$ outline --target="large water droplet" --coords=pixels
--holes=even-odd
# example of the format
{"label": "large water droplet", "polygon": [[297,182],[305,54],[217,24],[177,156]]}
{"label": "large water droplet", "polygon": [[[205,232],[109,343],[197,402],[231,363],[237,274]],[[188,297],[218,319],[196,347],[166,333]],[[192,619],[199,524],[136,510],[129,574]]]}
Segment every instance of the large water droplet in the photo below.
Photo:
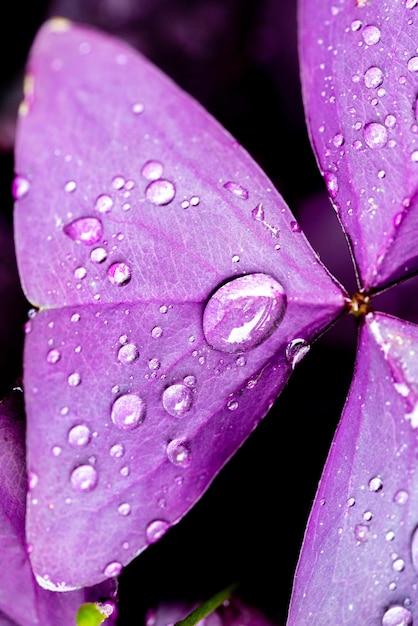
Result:
{"label": "large water droplet", "polygon": [[413,618],[411,612],[407,609],[401,606],[392,606],[385,612],[382,618],[382,626],[413,626]]}
{"label": "large water droplet", "polygon": [[68,434],[68,441],[70,445],[76,448],[81,448],[86,446],[90,442],[91,436],[90,429],[86,425],[82,424],[78,424],[71,428]]}
{"label": "large water droplet", "polygon": [[382,71],[379,67],[372,66],[365,72],[364,77],[364,83],[367,88],[377,88],[382,84],[384,76]]}
{"label": "large water droplet", "polygon": [[110,265],[107,271],[108,277],[111,283],[115,285],[121,286],[125,285],[130,282],[132,276],[130,267],[125,263],[121,262],[117,262]]}
{"label": "large water droplet", "polygon": [[181,467],[189,467],[191,460],[191,452],[189,447],[187,443],[182,440],[176,440],[173,440],[167,445],[166,452],[168,458],[173,465]]}
{"label": "large water droplet", "polygon": [[176,192],[174,184],[170,181],[164,179],[160,179],[152,182],[148,185],[145,191],[146,198],[152,203],[156,205],[166,205],[170,203],[174,198]]}
{"label": "large water droplet", "polygon": [[18,175],[13,179],[12,189],[12,193],[15,200],[18,200],[24,197],[29,191],[30,187],[30,183],[28,179],[22,176]]}
{"label": "large water droplet", "polygon": [[96,487],[98,479],[97,473],[95,469],[90,465],[81,465],[76,467],[71,474],[71,478],[70,478],[72,485],[75,490],[84,492],[88,492],[92,490]]}
{"label": "large water droplet", "polygon": [[286,307],[286,294],[281,284],[267,274],[258,273],[244,276],[234,279],[220,287],[211,297],[206,305],[203,316],[203,330],[206,340],[213,348],[231,353],[247,351],[257,346],[271,335],[283,319]]}
{"label": "large water droplet", "polygon": [[238,183],[230,181],[227,181],[223,186],[234,195],[242,199],[247,200],[249,196],[249,194],[248,190]]}
{"label": "large water droplet", "polygon": [[136,345],[132,343],[127,343],[121,347],[118,352],[118,359],[121,363],[128,364],[135,362],[139,358],[139,353],[138,349]]}
{"label": "large water droplet", "polygon": [[112,421],[116,427],[122,430],[132,430],[142,423],[145,417],[146,407],[145,403],[142,398],[135,394],[125,394],[116,399],[112,406],[111,415]]}
{"label": "large water droplet", "polygon": [[158,541],[167,531],[170,527],[169,521],[161,520],[154,520],[147,525],[146,532],[146,536],[148,543],[154,543]]}
{"label": "large water droplet", "polygon": [[143,177],[150,181],[152,181],[160,179],[163,173],[163,165],[161,162],[154,160],[148,160],[142,168],[141,173]]}
{"label": "large water droplet", "polygon": [[379,28],[373,25],[368,25],[363,29],[362,34],[363,39],[367,45],[373,45],[377,44],[380,40],[381,32]]}
{"label": "large water droplet", "polygon": [[414,72],[418,72],[418,56],[413,56],[415,57],[410,58],[407,64],[407,67],[409,71]]}
{"label": "large water droplet", "polygon": [[162,398],[162,403],[165,410],[171,415],[175,417],[183,417],[191,408],[193,397],[191,389],[184,384],[178,383],[179,384],[174,384],[164,390]]}
{"label": "large water droplet", "polygon": [[83,217],[75,220],[69,224],[64,226],[63,230],[65,234],[75,241],[87,245],[92,245],[98,242],[101,238],[103,233],[103,229],[101,221],[97,218],[93,217]]}
{"label": "large water droplet", "polygon": [[366,142],[369,147],[374,149],[381,148],[385,146],[388,140],[388,132],[386,128],[381,123],[373,122],[366,125],[364,129],[364,137]]}

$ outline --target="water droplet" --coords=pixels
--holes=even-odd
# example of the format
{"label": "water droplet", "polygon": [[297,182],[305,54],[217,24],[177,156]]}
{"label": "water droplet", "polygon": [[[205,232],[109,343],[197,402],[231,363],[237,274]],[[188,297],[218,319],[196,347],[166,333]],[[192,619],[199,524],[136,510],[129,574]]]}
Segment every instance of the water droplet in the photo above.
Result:
{"label": "water droplet", "polygon": [[60,359],[61,358],[61,354],[59,350],[57,349],[51,349],[48,353],[46,358],[48,363],[53,364],[57,363]]}
{"label": "water droplet", "polygon": [[416,150],[411,153],[411,161],[415,163],[417,163],[418,161],[418,150]]}
{"label": "water droplet", "polygon": [[111,283],[115,285],[122,286],[128,284],[130,281],[132,276],[130,267],[125,263],[121,262],[117,262],[110,265],[107,271],[108,277]]}
{"label": "water droplet", "polygon": [[203,330],[206,340],[213,348],[231,353],[246,351],[256,347],[271,335],[283,319],[286,307],[286,296],[283,287],[277,281],[267,274],[258,273],[246,275],[232,280],[220,287],[211,297],[205,307],[203,318]]}
{"label": "water droplet", "polygon": [[310,350],[310,346],[304,339],[300,338],[296,338],[289,343],[286,348],[286,358],[293,370],[296,366]]}
{"label": "water droplet", "polygon": [[254,220],[261,222],[264,222],[265,217],[264,210],[261,202],[252,210],[251,214]]}
{"label": "water droplet", "polygon": [[87,446],[91,438],[91,434],[90,430],[86,425],[82,424],[78,424],[71,428],[68,434],[68,443],[72,446],[76,448],[81,448]]}
{"label": "water droplet", "polygon": [[112,405],[111,416],[112,421],[116,427],[122,430],[132,430],[142,423],[145,417],[146,408],[145,401],[137,395],[132,393],[123,395],[117,398]]}
{"label": "water droplet", "polygon": [[341,133],[337,133],[334,137],[333,139],[333,143],[335,147],[341,147],[344,143],[344,138],[342,134]]}
{"label": "water droplet", "polygon": [[144,178],[150,181],[152,181],[160,179],[163,173],[163,165],[161,162],[154,160],[148,160],[142,168],[141,173]]}
{"label": "water droplet", "polygon": [[62,448],[59,446],[53,446],[52,449],[52,454],[56,457],[60,456],[62,452]]}
{"label": "water droplet", "polygon": [[15,200],[19,200],[25,196],[29,192],[30,188],[30,183],[28,179],[22,176],[18,175],[13,179],[12,189],[12,193]]}
{"label": "water droplet", "polygon": [[355,498],[352,497],[347,500],[347,506],[351,508],[352,507],[355,505]]}
{"label": "water droplet", "polygon": [[371,512],[369,511],[367,511],[363,513],[363,520],[366,521],[371,521],[373,516]]}
{"label": "water droplet", "polygon": [[397,558],[393,561],[392,566],[393,570],[397,572],[399,572],[403,571],[405,567],[405,563],[403,559],[399,558]]}
{"label": "water droplet", "polygon": [[77,372],[71,373],[68,377],[67,381],[69,386],[78,386],[81,382],[81,377],[79,373]]}
{"label": "water droplet", "polygon": [[187,443],[182,440],[173,440],[167,445],[166,452],[167,456],[169,460],[173,465],[181,467],[189,467],[191,460],[191,452],[189,447]]}
{"label": "water droplet", "polygon": [[142,114],[144,110],[145,106],[141,103],[136,103],[132,105],[132,112],[136,115]]}
{"label": "water droplet", "polygon": [[31,491],[36,487],[39,481],[39,477],[38,476],[35,472],[31,471],[29,472],[28,473],[28,490]]}
{"label": "water droplet", "polygon": [[158,541],[167,531],[170,527],[170,525],[167,521],[163,520],[155,520],[148,524],[146,531],[146,537],[149,544],[154,543]]}
{"label": "water droplet", "polygon": [[134,362],[138,359],[139,355],[138,349],[136,345],[132,343],[127,343],[120,348],[118,352],[118,359],[121,363],[125,364],[129,364]]}
{"label": "water droplet", "polygon": [[161,337],[163,333],[162,328],[157,326],[152,329],[151,334],[154,339],[157,339]]}
{"label": "water droplet", "polygon": [[69,181],[65,184],[64,189],[67,193],[71,193],[75,191],[77,187],[77,185],[75,181]]}
{"label": "water droplet", "polygon": [[123,516],[127,516],[130,514],[131,510],[131,506],[127,503],[123,503],[118,506],[118,513]]}
{"label": "water droplet", "polygon": [[371,88],[377,88],[382,84],[384,76],[382,71],[379,67],[372,66],[365,72],[364,77],[364,82],[366,87],[370,89]]}
{"label": "water droplet", "polygon": [[381,479],[379,478],[381,477],[375,477],[370,480],[368,484],[369,490],[373,492],[377,492],[381,490],[383,488],[383,484]]}
{"label": "water droplet", "polygon": [[196,377],[192,375],[188,375],[184,377],[183,381],[185,385],[191,388],[195,387],[196,383]]}
{"label": "water droplet", "polygon": [[129,475],[130,471],[128,467],[126,466],[125,466],[120,469],[120,473],[123,477],[127,477]]}
{"label": "water droplet", "polygon": [[75,323],[79,321],[80,319],[80,314],[76,313],[74,313],[71,317],[71,322]]}
{"label": "water droplet", "polygon": [[403,607],[398,605],[399,606],[393,606],[386,610],[382,618],[382,626],[413,626],[413,619],[412,615],[410,611]]}
{"label": "water droplet", "polygon": [[108,578],[115,577],[119,576],[122,570],[122,565],[119,561],[115,561],[110,563],[105,567],[105,568],[103,572],[106,577]]}
{"label": "water droplet", "polygon": [[165,410],[171,415],[175,417],[183,417],[190,409],[192,405],[193,396],[190,388],[183,384],[178,383],[170,386],[164,390],[162,398],[162,403]]}
{"label": "water droplet", "polygon": [[386,541],[393,541],[395,537],[395,533],[392,531],[388,531],[385,536]]}
{"label": "water droplet", "polygon": [[409,71],[413,72],[417,72],[418,70],[418,56],[413,56],[415,57],[410,58],[407,64],[407,67]]}
{"label": "water droplet", "polygon": [[299,233],[301,232],[301,228],[297,221],[291,221],[290,226],[293,232]]}
{"label": "water droplet", "polygon": [[95,205],[96,210],[101,213],[107,213],[112,210],[113,204],[113,200],[110,195],[104,194],[102,194],[97,197]]}
{"label": "water droplet", "polygon": [[74,276],[77,280],[81,280],[85,278],[87,274],[87,272],[86,268],[82,267],[77,267],[74,271]]}
{"label": "water droplet", "polygon": [[100,240],[103,233],[103,229],[101,221],[94,217],[86,217],[84,218],[80,218],[75,220],[69,224],[64,226],[63,231],[68,236],[74,241],[88,245],[92,245]]}
{"label": "water droplet", "polygon": [[373,25],[369,25],[364,28],[362,35],[363,39],[367,45],[373,45],[377,44],[380,40],[381,36],[381,32],[379,28]]}
{"label": "water droplet", "polygon": [[147,199],[152,203],[156,205],[166,205],[170,203],[174,198],[176,192],[174,184],[170,181],[164,179],[160,179],[151,182],[146,188],[145,193]]}
{"label": "water droplet", "polygon": [[96,487],[98,479],[97,473],[95,469],[90,465],[80,465],[74,469],[72,473],[70,478],[72,485],[75,490],[84,492],[88,492],[92,490]]}
{"label": "water droplet", "polygon": [[234,195],[245,200],[247,200],[249,196],[249,193],[247,189],[246,189],[241,185],[235,182],[229,181],[222,186]]}
{"label": "water droplet", "polygon": [[401,506],[405,505],[409,498],[409,493],[405,490],[399,489],[401,490],[396,491],[396,492],[393,499],[395,503]]}
{"label": "water droplet", "polygon": [[368,540],[369,528],[369,527],[363,524],[357,524],[354,529],[354,533],[356,540],[362,543],[366,542]]}
{"label": "water droplet", "polygon": [[158,359],[154,358],[149,360],[148,365],[149,369],[155,371],[159,369],[160,367],[160,363]]}
{"label": "water droplet", "polygon": [[385,127],[381,123],[373,122],[366,125],[364,129],[364,137],[367,144],[370,148],[374,149],[383,148],[386,144],[388,140],[388,133]]}
{"label": "water droplet", "polygon": [[124,187],[125,183],[125,181],[124,177],[120,176],[116,176],[112,179],[111,183],[112,187],[116,190],[120,190]]}
{"label": "water droplet", "polygon": [[414,531],[412,535],[411,546],[411,552],[412,562],[415,570],[418,574],[418,526]]}
{"label": "water droplet", "polygon": [[337,195],[339,190],[338,180],[336,175],[334,172],[328,171],[324,173],[324,177],[325,181],[330,197],[334,199]]}
{"label": "water droplet", "polygon": [[242,356],[237,357],[236,362],[236,364],[240,367],[242,367],[246,365],[246,359],[245,357],[241,355]]}
{"label": "water droplet", "polygon": [[362,26],[362,22],[359,20],[354,20],[351,24],[351,30],[354,32],[358,31]]}
{"label": "water droplet", "polygon": [[240,259],[239,255],[233,255],[231,259],[233,263],[237,263],[241,260]]}
{"label": "water droplet", "polygon": [[239,405],[238,401],[236,400],[232,399],[227,402],[227,406],[228,410],[233,411],[237,410]]}
{"label": "water droplet", "polygon": [[200,198],[197,196],[192,196],[190,200],[190,204],[193,206],[198,206],[200,202]]}
{"label": "water droplet", "polygon": [[396,117],[392,114],[388,114],[385,118],[385,126],[387,126],[389,128],[393,128],[396,124]]}
{"label": "water droplet", "polygon": [[114,458],[120,458],[123,456],[124,452],[124,448],[122,444],[114,444],[110,449],[109,454]]}

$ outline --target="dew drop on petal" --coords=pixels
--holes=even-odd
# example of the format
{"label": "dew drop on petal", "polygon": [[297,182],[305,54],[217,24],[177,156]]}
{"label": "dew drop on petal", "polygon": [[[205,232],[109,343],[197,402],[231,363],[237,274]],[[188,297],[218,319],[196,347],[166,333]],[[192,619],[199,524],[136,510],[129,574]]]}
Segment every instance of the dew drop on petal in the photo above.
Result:
{"label": "dew drop on petal", "polygon": [[131,506],[127,502],[123,503],[118,506],[118,513],[123,516],[127,516],[130,514],[131,510]]}
{"label": "dew drop on petal", "polygon": [[377,44],[380,40],[381,36],[381,32],[379,28],[373,25],[369,25],[364,28],[362,32],[362,36],[364,41],[367,45],[373,45]]}
{"label": "dew drop on petal", "polygon": [[39,477],[38,476],[35,472],[31,471],[29,472],[28,473],[28,481],[27,479],[28,485],[28,490],[31,491],[36,487],[39,481]]}
{"label": "dew drop on petal", "polygon": [[407,503],[407,502],[409,498],[409,493],[405,490],[399,489],[401,490],[396,491],[393,498],[394,502],[400,506],[402,506]]}
{"label": "dew drop on petal", "polygon": [[344,143],[344,137],[341,133],[337,133],[334,137],[333,139],[333,143],[336,148],[341,147]]}
{"label": "dew drop on petal", "polygon": [[116,190],[120,190],[124,187],[125,183],[125,179],[121,176],[114,176],[111,182],[112,187]]}
{"label": "dew drop on petal", "polygon": [[82,267],[77,267],[74,271],[74,276],[77,280],[81,280],[85,278],[87,274],[87,272],[86,268]]}
{"label": "dew drop on petal", "polygon": [[183,417],[190,409],[192,405],[193,397],[191,389],[182,383],[178,383],[170,386],[164,390],[162,397],[162,404],[167,413],[175,417]]}
{"label": "dew drop on petal", "polygon": [[110,449],[109,453],[111,457],[116,458],[120,458],[123,456],[124,452],[124,448],[122,444],[114,444]]}
{"label": "dew drop on petal", "polygon": [[357,524],[354,529],[354,533],[356,540],[362,543],[366,542],[368,540],[369,528],[367,525],[363,524]]}
{"label": "dew drop on petal", "polygon": [[182,440],[175,439],[169,442],[166,449],[166,453],[169,460],[173,465],[180,467],[189,467],[191,460],[191,452],[189,447],[187,443]]}
{"label": "dew drop on petal", "polygon": [[63,231],[68,236],[74,241],[88,245],[92,245],[100,240],[103,233],[103,229],[101,221],[97,218],[93,217],[87,217],[81,218],[75,220],[69,224],[64,226]]}
{"label": "dew drop on petal", "polygon": [[310,350],[309,344],[302,338],[297,338],[288,343],[286,349],[286,358],[288,362],[291,366],[293,370],[296,366]]}
{"label": "dew drop on petal", "polygon": [[192,375],[188,375],[184,377],[183,381],[185,385],[191,388],[193,388],[196,384],[196,377]]}
{"label": "dew drop on petal", "polygon": [[237,400],[232,399],[227,402],[227,409],[231,411],[234,411],[238,409],[239,404]]}
{"label": "dew drop on petal", "polygon": [[418,0],[406,0],[405,2],[405,6],[407,9],[411,9],[415,7],[418,3]]}
{"label": "dew drop on petal", "polygon": [[339,189],[338,179],[335,173],[330,171],[325,171],[324,176],[325,181],[330,197],[333,199],[337,196]]}
{"label": "dew drop on petal", "polygon": [[69,181],[65,184],[64,189],[67,193],[71,193],[75,191],[77,187],[77,186],[76,182],[72,180],[73,181]]}
{"label": "dew drop on petal", "polygon": [[412,535],[411,546],[411,556],[413,565],[416,572],[418,573],[418,526],[414,531]]}
{"label": "dew drop on petal", "polygon": [[388,140],[388,132],[385,127],[381,123],[373,122],[366,125],[364,129],[364,136],[366,143],[370,148],[374,149],[383,148],[386,144]]}
{"label": "dew drop on petal", "polygon": [[141,170],[141,174],[146,180],[152,181],[160,179],[163,173],[163,164],[156,160],[148,160],[144,165]]}
{"label": "dew drop on petal", "polygon": [[158,359],[154,358],[153,358],[149,360],[148,365],[149,369],[153,371],[155,371],[159,369],[161,364],[160,363]]}
{"label": "dew drop on petal", "polygon": [[393,570],[397,572],[399,572],[403,571],[405,567],[405,563],[403,559],[399,558],[397,558],[393,561],[392,566]]}
{"label": "dew drop on petal", "polygon": [[157,326],[152,329],[151,334],[154,339],[157,339],[161,337],[163,332],[161,328]]}
{"label": "dew drop on petal", "polygon": [[383,484],[381,479],[379,478],[381,477],[375,477],[370,480],[368,484],[369,490],[373,492],[377,492],[381,490],[383,488]]}
{"label": "dew drop on petal", "polygon": [[76,448],[82,448],[88,445],[91,439],[91,434],[90,430],[86,425],[82,424],[77,424],[71,428],[68,434],[68,443],[72,446]]}
{"label": "dew drop on petal", "polygon": [[121,347],[118,352],[118,359],[121,363],[128,364],[135,362],[139,358],[139,353],[138,349],[136,345],[132,343],[127,343]]}
{"label": "dew drop on petal", "polygon": [[132,111],[135,115],[139,115],[142,114],[145,108],[143,104],[141,103],[134,103],[132,106]]}
{"label": "dew drop on petal", "polygon": [[242,199],[247,200],[249,196],[249,194],[248,190],[241,185],[235,182],[229,181],[223,185],[225,189],[226,189],[234,195]]}
{"label": "dew drop on petal", "polygon": [[30,188],[30,183],[28,179],[22,176],[18,175],[13,179],[12,189],[12,193],[15,200],[18,200],[22,198],[29,192]]}
{"label": "dew drop on petal", "polygon": [[73,387],[78,386],[81,382],[81,377],[79,373],[77,372],[73,372],[75,373],[70,374],[67,379],[68,385]]}
{"label": "dew drop on petal", "polygon": [[105,567],[105,568],[103,572],[106,577],[108,578],[115,577],[119,576],[122,570],[122,565],[119,561],[115,561],[110,563]]}
{"label": "dew drop on petal", "polygon": [[377,67],[373,66],[366,70],[364,77],[364,82],[366,87],[370,89],[371,88],[377,88],[382,84],[384,76],[382,70]]}
{"label": "dew drop on petal", "polygon": [[235,353],[250,350],[266,340],[274,331],[283,319],[286,307],[286,296],[285,291],[281,284],[267,274],[257,273],[239,277],[224,284],[211,296],[206,305],[203,316],[203,331],[208,344],[214,348],[229,353]]}
{"label": "dew drop on petal", "polygon": [[170,181],[164,179],[160,179],[151,182],[146,188],[145,193],[146,198],[153,204],[162,206],[170,203],[174,199],[176,191],[174,184]]}
{"label": "dew drop on petal", "polygon": [[132,393],[123,395],[117,398],[112,405],[111,416],[112,421],[116,427],[122,430],[132,430],[142,423],[145,417],[146,407],[145,403],[142,398],[137,395]]}
{"label": "dew drop on petal", "polygon": [[125,263],[121,262],[117,262],[110,265],[107,271],[108,277],[111,283],[118,286],[122,286],[128,284],[130,281],[132,276],[130,267]]}
{"label": "dew drop on petal", "polygon": [[50,364],[54,364],[58,362],[61,358],[61,354],[59,350],[54,348],[49,351],[46,358],[48,363]]}
{"label": "dew drop on petal", "polygon": [[397,605],[398,606],[393,606],[386,610],[382,618],[382,626],[413,626],[413,618],[411,612],[407,609],[401,606]]}
{"label": "dew drop on petal", "polygon": [[414,72],[418,72],[418,56],[413,56],[415,57],[410,58],[407,64],[407,67],[409,71]]}
{"label": "dew drop on petal", "polygon": [[167,531],[170,527],[169,521],[161,520],[154,520],[147,525],[146,532],[146,537],[149,544],[154,543],[158,541]]}
{"label": "dew drop on petal", "polygon": [[110,195],[104,194],[102,194],[97,197],[95,205],[96,210],[101,213],[105,213],[110,212],[113,206],[113,200]]}
{"label": "dew drop on petal", "polygon": [[107,253],[105,249],[100,247],[99,248],[95,248],[91,251],[90,256],[91,261],[95,262],[96,263],[101,263],[105,261],[107,257]]}
{"label": "dew drop on petal", "polygon": [[98,479],[97,473],[95,469],[90,465],[80,465],[72,471],[70,480],[72,485],[75,490],[84,492],[88,492],[92,490],[96,487]]}

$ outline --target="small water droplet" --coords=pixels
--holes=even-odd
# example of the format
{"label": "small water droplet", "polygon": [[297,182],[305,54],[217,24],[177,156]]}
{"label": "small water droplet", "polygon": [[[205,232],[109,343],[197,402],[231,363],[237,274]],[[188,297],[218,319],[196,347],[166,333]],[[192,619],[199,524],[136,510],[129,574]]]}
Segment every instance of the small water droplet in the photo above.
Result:
{"label": "small water droplet", "polygon": [[101,221],[97,218],[93,217],[83,217],[75,220],[69,224],[64,226],[63,231],[68,236],[74,241],[88,245],[92,245],[98,242],[101,238],[103,233],[103,229]]}
{"label": "small water droplet", "polygon": [[373,492],[377,492],[380,491],[383,487],[383,483],[380,477],[375,477],[370,480],[368,484],[369,490]]}
{"label": "small water droplet", "polygon": [[69,181],[65,184],[64,189],[67,193],[71,193],[75,191],[77,187],[77,186],[76,182],[72,180],[73,181]]}
{"label": "small water droplet", "polygon": [[344,137],[341,133],[337,133],[334,137],[333,139],[333,143],[335,147],[341,147],[344,143]]}
{"label": "small water droplet", "polygon": [[142,103],[134,103],[132,106],[132,112],[136,115],[142,114],[143,112],[145,107],[144,106]]}
{"label": "small water droplet", "polygon": [[262,203],[260,203],[252,210],[251,214],[254,220],[261,222],[264,222],[265,218],[265,215]]}
{"label": "small water droplet", "polygon": [[18,175],[13,179],[12,189],[12,193],[15,200],[19,200],[25,196],[29,192],[30,188],[30,183],[28,179],[22,176]]}
{"label": "small water droplet", "polygon": [[352,497],[347,500],[347,506],[351,508],[352,507],[355,505],[355,498]]}
{"label": "small water droplet", "polygon": [[233,263],[237,263],[241,260],[240,259],[239,255],[233,255],[231,259]]}
{"label": "small water droplet", "polygon": [[122,430],[132,430],[141,424],[145,418],[146,406],[144,400],[136,394],[124,394],[117,398],[112,405],[111,416],[112,421],[116,427]]}
{"label": "small water droplet", "polygon": [[196,377],[192,375],[188,375],[184,377],[183,381],[185,385],[191,388],[195,387],[196,383]]}
{"label": "small water droplet", "polygon": [[200,198],[197,196],[193,196],[190,198],[190,202],[191,206],[198,206],[200,202]]}
{"label": "small water droplet", "polygon": [[237,410],[239,405],[238,401],[236,400],[232,399],[227,402],[227,406],[228,410],[233,411]]}
{"label": "small water droplet", "polygon": [[127,343],[121,347],[118,352],[118,359],[121,363],[125,364],[129,364],[134,362],[138,359],[139,355],[138,349],[136,345],[132,343]]}
{"label": "small water droplet", "polygon": [[405,563],[403,559],[399,558],[397,558],[393,561],[392,566],[393,570],[397,572],[399,572],[403,571],[405,567]]}
{"label": "small water droplet", "polygon": [[57,349],[51,349],[48,353],[46,358],[48,363],[53,364],[57,363],[60,359],[61,358],[61,354],[59,350]]}
{"label": "small water droplet", "polygon": [[120,473],[123,477],[127,477],[129,475],[130,471],[128,467],[126,466],[125,466],[120,469]]}
{"label": "small water droplet", "polygon": [[158,326],[157,326],[152,329],[151,334],[154,339],[157,339],[161,337],[163,333],[162,328]]}
{"label": "small water droplet", "polygon": [[385,127],[381,124],[376,122],[371,122],[365,126],[364,131],[364,136],[366,143],[370,148],[374,149],[378,149],[383,148],[386,144],[388,140],[388,132]]}
{"label": "small water droplet", "polygon": [[90,256],[91,261],[95,262],[96,263],[101,263],[105,261],[107,257],[107,253],[105,249],[101,247],[97,248],[96,248],[91,251]]}
{"label": "small water droplet", "polygon": [[82,267],[77,267],[74,271],[74,276],[77,280],[81,280],[85,278],[87,274],[87,272],[86,268]]}
{"label": "small water droplet", "polygon": [[111,283],[118,286],[123,286],[129,283],[132,276],[130,267],[125,263],[121,262],[117,262],[110,265],[107,271],[108,277]]}
{"label": "small water droplet", "polygon": [[79,321],[80,319],[80,314],[76,313],[74,313],[71,317],[71,322],[75,323]]}
{"label": "small water droplet", "polygon": [[286,296],[283,287],[274,279],[266,274],[259,273],[246,275],[232,280],[220,287],[211,297],[205,307],[203,318],[203,330],[206,340],[213,348],[231,353],[246,351],[256,347],[271,335],[283,319],[286,307]]}
{"label": "small water droplet", "polygon": [[302,338],[296,338],[289,343],[286,348],[286,358],[293,370],[296,366],[310,350],[309,344]]}
{"label": "small water droplet", "polygon": [[72,446],[76,448],[82,448],[88,445],[91,439],[91,434],[90,430],[86,425],[82,424],[77,424],[71,428],[68,434],[68,443]]}
{"label": "small water droplet", "polygon": [[226,189],[234,195],[242,199],[247,200],[249,196],[249,193],[247,189],[246,189],[241,185],[235,182],[229,181],[223,185],[225,189]]}
{"label": "small water droplet", "polygon": [[187,386],[181,383],[177,383],[170,386],[164,390],[162,397],[162,403],[165,410],[172,416],[181,418],[189,411],[192,405],[193,397],[191,389]]}
{"label": "small water droplet", "polygon": [[121,504],[118,507],[118,513],[123,516],[127,516],[130,514],[131,510],[131,506],[127,503],[126,502]]}
{"label": "small water droplet", "polygon": [[168,204],[174,199],[176,190],[174,185],[170,180],[160,179],[150,182],[146,188],[145,193],[146,198],[153,204],[162,206]]}
{"label": "small water droplet", "polygon": [[363,524],[357,524],[354,529],[354,533],[356,540],[362,543],[364,543],[368,540],[369,528],[369,527]]}
{"label": "small water droplet", "polygon": [[367,511],[363,513],[363,520],[366,521],[371,521],[373,516],[371,512],[369,511]]}
{"label": "small water droplet", "polygon": [[170,442],[167,446],[166,451],[167,456],[169,460],[173,465],[181,467],[188,467],[191,462],[191,453],[190,449],[188,445],[185,441],[176,439]]}
{"label": "small water droplet", "polygon": [[107,213],[112,210],[113,204],[113,200],[110,195],[104,194],[102,194],[97,197],[95,205],[96,210],[101,213]]}
{"label": "small water droplet", "polygon": [[407,609],[401,606],[397,605],[398,606],[393,606],[386,610],[382,618],[382,626],[413,626],[413,618],[411,612]]}
{"label": "small water droplet", "polygon": [[141,175],[147,180],[152,181],[160,179],[163,173],[163,164],[156,160],[148,160],[143,166],[141,171]]}
{"label": "small water droplet", "polygon": [[105,568],[103,572],[106,577],[108,578],[115,577],[119,576],[122,570],[122,565],[119,561],[115,561],[110,563],[105,567]]}
{"label": "small water droplet", "polygon": [[396,492],[393,499],[395,503],[401,506],[405,505],[407,502],[409,498],[409,493],[405,490],[401,489],[397,491]]}
{"label": "small water droplet", "polygon": [[112,181],[111,182],[112,187],[116,190],[120,190],[124,187],[125,183],[125,181],[124,177],[118,175],[118,176],[113,177]]}
{"label": "small water droplet", "polygon": [[71,373],[68,377],[67,381],[69,386],[73,386],[71,387],[78,386],[81,382],[81,377],[79,373],[77,372]]}
{"label": "small water droplet", "polygon": [[237,357],[236,362],[236,364],[240,367],[242,367],[246,365],[246,359],[245,357],[241,355],[242,356]]}
{"label": "small water droplet", "polygon": [[154,359],[150,359],[148,363],[148,366],[150,370],[155,371],[159,369],[161,364],[157,358],[152,358]]}
{"label": "small water droplet", "polygon": [[56,457],[60,456],[62,452],[62,448],[59,446],[53,446],[52,449],[52,454]]}
{"label": "small water droplet", "polygon": [[149,544],[154,543],[158,541],[167,531],[170,527],[169,521],[161,520],[155,520],[148,524],[146,531],[146,537]]}
{"label": "small water droplet", "polygon": [[377,44],[380,40],[381,36],[381,32],[379,28],[373,25],[367,25],[362,32],[363,39],[367,45],[373,45]]}
{"label": "small water droplet", "polygon": [[396,117],[392,114],[388,114],[385,118],[385,126],[389,128],[393,128],[396,124]]}
{"label": "small water droplet", "polygon": [[385,536],[386,541],[393,541],[395,537],[395,533],[392,531],[388,531]]}
{"label": "small water droplet", "polygon": [[339,190],[338,179],[335,173],[330,171],[325,171],[324,176],[325,181],[330,197],[334,199],[337,195]]}
{"label": "small water droplet", "polygon": [[301,232],[301,228],[297,221],[291,221],[290,226],[293,232],[299,233]]}
{"label": "small water droplet", "polygon": [[80,465],[73,470],[71,474],[70,480],[72,485],[75,490],[84,492],[88,492],[92,490],[96,487],[98,480],[98,476],[96,470],[90,465]]}
{"label": "small water droplet", "polygon": [[359,20],[354,20],[351,24],[351,30],[354,32],[358,31],[362,26],[362,22]]}
{"label": "small water droplet", "polygon": [[370,89],[371,88],[377,88],[382,84],[384,76],[382,71],[379,67],[372,66],[365,72],[364,77],[364,82],[366,87]]}
{"label": "small water droplet", "polygon": [[124,448],[122,444],[114,444],[110,449],[109,453],[111,457],[116,458],[120,458],[123,456],[124,452]]}
{"label": "small water droplet", "polygon": [[31,471],[28,474],[28,490],[31,491],[36,487],[39,481],[39,477],[38,476],[35,472]]}

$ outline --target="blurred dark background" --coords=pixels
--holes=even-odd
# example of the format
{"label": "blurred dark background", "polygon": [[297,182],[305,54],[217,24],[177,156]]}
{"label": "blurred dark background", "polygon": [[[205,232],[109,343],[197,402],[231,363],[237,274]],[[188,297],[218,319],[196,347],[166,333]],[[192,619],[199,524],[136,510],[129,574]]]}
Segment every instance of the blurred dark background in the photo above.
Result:
{"label": "blurred dark background", "polygon": [[[284,197],[324,262],[349,290],[354,289],[354,278],[345,242],[328,199],[311,150],[304,119],[298,70],[296,0],[81,0],[28,1],[8,3],[9,18],[1,20],[0,111],[0,302],[4,313],[0,333],[0,398],[20,381],[24,323],[29,306],[20,290],[13,252],[11,183],[13,175],[13,143],[16,109],[20,100],[24,63],[36,31],[45,19],[57,14],[97,26],[130,42],[205,106],[249,151]],[[293,576],[307,518],[326,456],[348,390],[355,356],[356,330],[353,319],[345,319],[318,341],[302,363],[298,365],[287,387],[262,423],[214,481],[207,493],[186,517],[124,570],[120,580],[120,625],[142,624],[146,610],[162,600],[182,599],[201,600],[239,579],[239,593],[244,600],[262,609],[274,623],[284,625]],[[418,312],[410,307],[409,289],[382,300],[385,308],[417,322]]]}

